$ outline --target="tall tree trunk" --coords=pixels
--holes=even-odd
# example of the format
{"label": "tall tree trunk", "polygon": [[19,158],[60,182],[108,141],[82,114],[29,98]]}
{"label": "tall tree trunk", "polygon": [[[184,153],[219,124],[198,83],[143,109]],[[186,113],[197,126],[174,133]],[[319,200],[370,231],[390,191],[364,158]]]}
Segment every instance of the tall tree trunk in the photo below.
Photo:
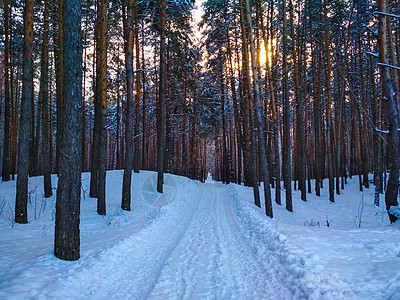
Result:
{"label": "tall tree trunk", "polygon": [[366,188],[369,188],[369,180],[368,176],[369,172],[369,158],[368,151],[367,126],[366,122],[367,120],[367,116],[363,114],[367,111],[366,104],[366,95],[365,82],[363,62],[362,44],[361,39],[361,34],[359,37],[359,50],[360,72],[361,91],[362,105],[363,112],[362,117],[362,140],[361,144],[363,156],[363,183]]}
{"label": "tall tree trunk", "polygon": [[120,85],[120,81],[121,69],[119,61],[118,63],[118,67],[117,88],[117,117],[116,115],[117,123],[117,128],[116,149],[116,169],[122,169],[121,148],[121,102]]}
{"label": "tall tree trunk", "polygon": [[[145,72],[142,72],[142,86],[143,90],[142,97],[142,168],[144,169],[148,169],[148,153],[147,128],[148,128],[146,123],[147,119],[146,106],[147,98],[146,83],[146,79]],[[145,39],[144,26],[142,21],[142,69],[144,70],[146,69],[145,62],[145,50],[144,52],[145,44]]]}
{"label": "tall tree trunk", "polygon": [[134,111],[133,88],[133,45],[134,41],[133,30],[133,7],[137,0],[126,0],[124,3],[124,41],[125,57],[126,79],[127,93],[126,98],[127,98],[126,102],[125,135],[125,160],[123,180],[122,200],[121,207],[124,210],[131,210],[131,183],[133,164],[133,117]]}
{"label": "tall tree trunk", "polygon": [[134,8],[134,33],[135,47],[135,51],[136,73],[135,71],[136,79],[135,86],[136,90],[135,95],[135,119],[134,136],[135,134],[134,141],[134,172],[139,174],[140,165],[141,161],[140,156],[140,146],[139,148],[140,142],[139,134],[140,114],[140,105],[141,89],[141,85],[140,81],[141,79],[140,62],[139,34],[138,11],[138,5],[136,4]]}
{"label": "tall tree trunk", "polygon": [[[244,104],[244,108],[243,110],[245,115],[244,128],[243,132],[247,132],[248,136],[246,138],[246,146],[250,153],[249,158],[250,166],[249,170],[251,181],[251,185],[253,188],[254,202],[256,206],[261,207],[259,191],[259,185],[257,173],[257,155],[255,134],[254,123],[254,111],[252,103],[251,86],[250,61],[248,47],[248,37],[249,33],[247,32],[246,19],[247,18],[246,13],[241,8],[240,13],[241,22],[242,38],[242,48],[244,60],[244,78],[245,82],[244,89],[244,99],[241,101],[246,104]],[[242,8],[246,4],[242,2],[246,0],[242,0],[240,1]]]}
{"label": "tall tree trunk", "polygon": [[49,91],[49,0],[45,0],[44,5],[44,13],[43,18],[44,22],[44,26],[41,62],[41,80],[39,96],[39,100],[42,104],[42,149],[43,161],[44,183],[44,193],[45,197],[52,197],[51,169],[50,136],[50,118]]}
{"label": "tall tree trunk", "polygon": [[166,93],[165,84],[166,67],[165,48],[165,0],[161,0],[160,3],[161,8],[160,15],[160,69],[159,88],[158,111],[159,115],[158,130],[158,136],[157,141],[158,145],[157,150],[157,170],[158,174],[157,187],[157,191],[161,193],[163,192],[164,174],[164,156],[165,134],[166,113],[165,102],[165,91]]}
{"label": "tall tree trunk", "polygon": [[[272,113],[274,142],[275,148],[274,150],[275,154],[275,179],[276,183],[275,194],[275,202],[280,205],[281,203],[281,170],[280,172],[281,164],[281,144],[279,132],[279,112],[277,108],[276,101],[274,83],[271,73],[271,62],[269,57],[271,52],[272,53],[274,49],[269,49],[269,41],[264,24],[262,4],[261,0],[258,0],[258,7],[261,20],[260,24],[261,24],[262,35],[265,47],[266,63],[266,72],[267,80],[269,88],[271,101],[270,103]],[[273,47],[272,42],[270,47]],[[270,39],[272,40],[272,36]]]}
{"label": "tall tree trunk", "polygon": [[240,124],[239,111],[238,102],[235,84],[234,65],[233,66],[232,53],[229,38],[228,32],[227,31],[228,49],[229,66],[230,78],[230,86],[232,95],[232,99],[234,111],[234,126],[236,130],[237,150],[237,179],[236,183],[240,185],[242,181],[242,143],[243,139],[242,132]]}
{"label": "tall tree trunk", "polygon": [[92,144],[91,163],[90,193],[90,197],[94,198],[98,198],[99,169],[100,155],[100,140],[102,131],[101,126],[101,101],[100,97],[101,93],[101,80],[100,75],[101,69],[100,40],[100,17],[99,6],[97,2],[97,13],[95,25],[94,36],[94,44],[95,42],[94,51],[94,65],[95,72],[94,76],[95,80],[94,87],[94,115],[93,138]]}
{"label": "tall tree trunk", "polygon": [[300,80],[300,72],[298,63],[297,58],[294,28],[294,20],[293,5],[291,0],[289,0],[290,25],[291,29],[292,51],[292,56],[294,71],[294,79],[295,89],[297,117],[296,119],[297,127],[296,125],[297,145],[297,154],[296,152],[297,160],[296,158],[297,165],[296,169],[298,174],[299,188],[301,192],[301,199],[306,202],[306,177],[305,146],[304,126],[305,122],[304,107],[304,99],[302,99],[301,87]]}
{"label": "tall tree trunk", "polygon": [[[321,176],[321,168],[320,145],[320,114],[321,106],[320,108],[321,101],[320,97],[321,93],[321,78],[320,80],[321,68],[320,58],[321,56],[321,46],[322,40],[319,41],[318,46],[318,57],[316,57],[313,40],[314,40],[313,28],[312,19],[312,7],[311,0],[308,3],[309,7],[310,35],[311,50],[312,68],[314,99],[313,103],[314,123],[314,138],[315,142],[314,147],[314,155],[315,163],[314,167],[315,171],[315,187],[316,195],[320,197],[320,186]],[[317,63],[319,68],[316,70]]]}
{"label": "tall tree trunk", "polygon": [[386,207],[391,223],[395,222],[399,218],[391,211],[391,207],[395,207],[399,204],[397,200],[399,185],[399,143],[398,128],[399,122],[396,101],[393,96],[392,81],[387,64],[388,64],[387,55],[387,22],[386,20],[387,16],[382,14],[387,13],[387,5],[386,0],[378,0],[377,3],[379,12],[383,13],[378,15],[378,33],[379,37],[378,41],[379,49],[379,57],[381,78],[383,106],[388,125],[389,131],[387,141],[387,156],[390,173],[385,194],[385,199]]}
{"label": "tall tree trunk", "polygon": [[[374,155],[373,160],[373,168],[374,176],[373,178],[375,190],[374,193],[374,205],[379,207],[380,203],[380,189],[382,186],[382,163],[381,165],[382,157],[382,153],[380,133],[375,130],[373,132],[373,151]],[[377,95],[375,82],[374,69],[373,61],[371,56],[369,56],[368,65],[369,63],[369,70],[368,74],[370,86],[370,88],[372,91],[372,99],[371,103],[372,109],[372,114],[373,124],[375,128],[379,128],[380,124],[380,102],[377,101]]]}
{"label": "tall tree trunk", "polygon": [[[83,51],[83,84],[82,99],[83,103],[82,116],[82,127],[83,131],[82,136],[82,172],[86,172],[88,170],[87,149],[87,140],[86,142],[87,137],[86,114],[86,98],[85,100],[86,84],[87,56],[87,47],[85,47]],[[88,20],[88,14],[85,15],[84,28],[84,33],[83,44],[87,46],[87,42]]]}
{"label": "tall tree trunk", "polygon": [[326,59],[326,63],[327,65],[325,73],[326,93],[327,100],[326,101],[326,108],[327,128],[327,132],[326,136],[327,144],[328,166],[329,188],[329,200],[334,203],[334,181],[333,158],[334,160],[333,151],[333,129],[332,125],[331,104],[332,100],[331,89],[331,55],[330,51],[329,30],[328,16],[327,7],[327,0],[324,0],[324,23],[325,37]]}
{"label": "tall tree trunk", "polygon": [[32,60],[33,48],[33,20],[34,0],[25,0],[24,5],[24,35],[23,58],[23,86],[20,110],[20,129],[18,145],[18,169],[17,186],[15,208],[15,221],[18,223],[28,223],[27,214],[28,188],[29,164],[29,159],[30,155],[29,151],[30,131],[30,109],[33,90],[32,80],[33,76]]}
{"label": "tall tree trunk", "polygon": [[[11,140],[11,163],[12,161],[11,168],[12,180],[16,180],[15,179],[17,160],[17,147],[18,133],[17,135],[18,129],[18,112],[19,86],[20,71],[18,67],[17,72],[16,79],[15,81],[18,84],[14,85],[14,73],[13,62],[12,58],[10,57],[9,67],[10,73],[10,92],[12,112],[12,124],[11,129],[12,127]],[[12,33],[11,35],[12,29],[12,6],[10,6],[10,14],[9,21],[10,30],[9,43],[11,48],[12,38]],[[17,92],[14,92],[14,86],[17,86]]]}
{"label": "tall tree trunk", "polygon": [[15,179],[17,160],[17,151],[18,133],[17,135],[18,129],[18,105],[19,93],[14,91],[14,87],[15,85],[18,92],[19,88],[20,69],[17,68],[16,80],[17,84],[14,84],[14,77],[15,79],[14,73],[13,60],[11,55],[12,35],[13,28],[12,25],[12,5],[10,5],[9,12],[8,22],[9,30],[9,39],[8,43],[10,48],[9,51],[9,78],[10,82],[9,83],[11,103],[12,114],[11,135],[11,168],[12,180],[16,180]]}
{"label": "tall tree trunk", "polygon": [[247,16],[248,33],[250,38],[250,49],[252,65],[253,81],[253,87],[255,107],[256,114],[258,126],[259,152],[260,150],[260,162],[264,186],[264,192],[266,215],[272,218],[273,216],[269,175],[266,147],[264,132],[264,125],[260,95],[259,80],[258,68],[257,64],[255,46],[254,38],[252,32],[252,22],[250,10],[249,0],[244,0],[245,8]]}
{"label": "tall tree trunk", "polygon": [[5,82],[4,91],[4,128],[3,151],[2,176],[2,181],[10,181],[10,117],[11,111],[10,102],[11,102],[10,93],[10,39],[9,41],[10,25],[9,1],[5,0],[3,4],[4,4],[4,12],[5,42],[4,65],[5,70],[4,77]]}
{"label": "tall tree trunk", "polygon": [[[60,156],[60,147],[62,139],[62,130],[61,126],[62,122],[62,117],[63,93],[63,79],[64,75],[63,62],[63,24],[63,16],[62,12],[63,0],[58,0],[58,12],[55,16],[53,20],[54,23],[57,23],[58,27],[58,30],[54,30],[53,41],[55,45],[55,54],[56,76],[56,96],[57,118],[57,126],[56,133],[57,131],[56,140],[56,168],[57,174],[59,170]],[[56,15],[58,18],[56,19]]]}
{"label": "tall tree trunk", "polygon": [[[339,106],[339,116],[337,122],[338,122],[337,153],[337,183],[336,194],[340,195],[339,182],[339,178],[344,175],[345,170],[344,169],[344,164],[343,153],[344,155],[343,146],[343,142],[344,138],[343,131],[343,126],[344,120],[343,122],[345,87],[346,87],[345,82],[345,78],[347,73],[348,63],[348,51],[351,34],[350,30],[350,26],[348,27],[347,36],[345,37],[344,48],[344,54],[341,73],[340,76]],[[353,2],[349,20],[349,24],[353,23],[352,22],[353,15],[355,3]]]}
{"label": "tall tree trunk", "polygon": [[218,61],[219,59],[219,81],[221,100],[222,127],[222,181],[227,184],[230,184],[229,171],[228,151],[227,146],[227,138],[226,133],[227,129],[226,125],[225,100],[225,88],[223,72],[223,67],[224,63],[222,57],[221,48],[219,48]]}
{"label": "tall tree trunk", "polygon": [[99,69],[99,85],[100,115],[100,127],[99,150],[98,176],[97,191],[97,213],[101,215],[106,215],[106,175],[107,153],[107,132],[106,125],[107,103],[107,0],[98,0],[98,31],[99,36],[98,53],[99,57],[98,61],[100,64]]}
{"label": "tall tree trunk", "polygon": [[290,107],[288,89],[287,47],[287,33],[286,4],[286,0],[282,0],[282,4],[283,34],[283,51],[282,55],[283,59],[283,70],[282,70],[284,78],[282,92],[283,90],[283,168],[282,166],[285,186],[286,192],[286,209],[291,212],[293,211],[292,199],[291,182],[291,150],[290,127]]}
{"label": "tall tree trunk", "polygon": [[57,195],[55,230],[55,237],[54,252],[56,257],[65,260],[75,260],[79,259],[80,253],[80,237],[79,233],[80,213],[81,175],[81,160],[82,130],[81,126],[82,110],[82,54],[81,31],[81,1],[77,0],[64,1],[62,10],[65,29],[63,33],[64,57],[64,73],[63,98],[64,102],[62,114],[63,114],[62,133],[63,138],[61,142],[59,177]]}

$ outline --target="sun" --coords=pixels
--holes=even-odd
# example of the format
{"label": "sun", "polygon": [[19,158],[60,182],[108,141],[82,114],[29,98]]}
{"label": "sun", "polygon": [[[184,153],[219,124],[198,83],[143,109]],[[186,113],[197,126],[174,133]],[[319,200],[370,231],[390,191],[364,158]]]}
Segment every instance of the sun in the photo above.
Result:
{"label": "sun", "polygon": [[268,43],[268,54],[265,47],[264,41],[261,41],[259,48],[259,55],[260,65],[262,66],[266,66],[267,62],[267,57],[268,59],[269,66],[272,59],[272,52],[275,45],[275,40],[269,40]]}
{"label": "sun", "polygon": [[264,42],[263,40],[260,45],[259,52],[260,65],[263,66],[265,66],[267,61],[267,56],[265,47]]}

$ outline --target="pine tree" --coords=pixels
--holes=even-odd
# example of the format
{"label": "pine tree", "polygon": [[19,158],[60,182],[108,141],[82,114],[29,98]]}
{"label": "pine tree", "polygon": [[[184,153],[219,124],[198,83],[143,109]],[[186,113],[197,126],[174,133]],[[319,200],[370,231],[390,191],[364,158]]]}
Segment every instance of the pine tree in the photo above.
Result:
{"label": "pine tree", "polygon": [[52,195],[51,173],[50,144],[51,140],[50,131],[50,119],[49,90],[49,14],[49,0],[45,0],[44,5],[44,13],[43,17],[44,27],[42,48],[41,65],[41,82],[39,96],[40,100],[39,100],[42,104],[42,144],[43,160],[44,182],[44,193],[45,197],[51,197]]}
{"label": "pine tree", "polygon": [[81,179],[82,121],[82,64],[81,1],[77,0],[63,1],[62,12],[62,17],[64,26],[63,35],[63,68],[64,70],[62,122],[61,127],[63,138],[60,145],[59,177],[57,195],[55,230],[55,237],[54,252],[56,257],[65,260],[78,260],[80,256],[80,236],[79,232],[80,216]]}
{"label": "pine tree", "polygon": [[163,193],[164,175],[164,154],[165,138],[166,116],[166,107],[165,100],[166,94],[165,84],[166,68],[165,45],[166,40],[165,33],[165,0],[161,0],[160,5],[160,67],[159,90],[159,96],[157,108],[158,113],[157,132],[157,169],[158,175],[157,186],[157,190],[159,193]]}
{"label": "pine tree", "polygon": [[17,187],[15,207],[15,221],[18,223],[28,223],[27,213],[28,191],[29,161],[30,122],[30,113],[33,90],[33,20],[34,0],[25,0],[24,5],[24,35],[23,58],[23,78],[22,95],[20,107],[20,125],[18,147],[18,168]]}
{"label": "pine tree", "polygon": [[126,110],[125,141],[125,161],[123,179],[122,199],[121,208],[129,211],[131,208],[131,183],[133,164],[133,132],[134,128],[133,121],[134,110],[133,87],[133,45],[134,41],[133,28],[133,5],[135,4],[135,0],[126,0],[123,8],[124,16],[124,43],[125,57],[126,79]]}

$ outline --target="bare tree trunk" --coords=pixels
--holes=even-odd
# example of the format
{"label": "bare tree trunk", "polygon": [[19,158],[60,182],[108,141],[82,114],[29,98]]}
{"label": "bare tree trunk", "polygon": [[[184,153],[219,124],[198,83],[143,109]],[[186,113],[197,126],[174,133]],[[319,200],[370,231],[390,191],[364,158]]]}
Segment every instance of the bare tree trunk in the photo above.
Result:
{"label": "bare tree trunk", "polygon": [[82,55],[81,32],[81,1],[77,0],[64,1],[62,9],[65,29],[63,33],[64,57],[64,73],[63,98],[64,102],[62,114],[63,114],[62,133],[63,138],[61,142],[59,178],[57,194],[55,229],[55,237],[54,252],[56,257],[65,260],[75,260],[79,259],[80,253],[80,237],[79,233],[80,213],[81,177],[82,121]]}
{"label": "bare tree trunk", "polygon": [[20,129],[18,147],[18,167],[17,186],[15,208],[15,221],[18,223],[28,223],[27,214],[28,188],[29,164],[29,159],[30,155],[29,151],[30,131],[30,109],[33,90],[32,80],[33,76],[32,53],[33,55],[33,20],[34,0],[25,0],[24,5],[24,35],[23,58],[23,86],[20,113]]}
{"label": "bare tree trunk", "polygon": [[324,13],[325,37],[326,59],[327,66],[325,74],[326,88],[326,95],[327,99],[326,104],[327,131],[327,144],[328,166],[329,188],[329,200],[334,203],[334,181],[333,158],[334,160],[333,151],[333,130],[332,126],[331,103],[332,96],[331,93],[331,55],[330,51],[329,30],[328,16],[327,7],[327,2],[328,1],[324,0]]}
{"label": "bare tree trunk", "polygon": [[63,25],[62,12],[63,0],[58,0],[58,19],[54,19],[53,22],[58,24],[58,30],[54,30],[54,34],[53,39],[56,46],[55,49],[56,80],[56,92],[57,122],[57,126],[56,133],[57,131],[56,142],[56,172],[58,173],[59,169],[60,157],[60,148],[62,137],[62,130],[61,126],[62,122],[62,117],[63,93],[62,91],[63,87],[63,80],[64,74],[63,65],[63,37],[62,39],[63,31]]}
{"label": "bare tree trunk", "polygon": [[[373,145],[374,151],[373,164],[374,178],[373,178],[375,190],[374,193],[374,205],[379,207],[380,197],[380,189],[382,186],[382,170],[381,166],[382,156],[382,152],[380,135],[375,129],[373,132]],[[380,111],[379,106],[377,99],[377,94],[376,90],[374,72],[374,68],[373,63],[371,55],[368,62],[369,64],[369,76],[370,88],[372,91],[372,99],[371,103],[372,109],[372,116],[374,127],[379,128],[380,116]]]}
{"label": "bare tree trunk", "polygon": [[282,55],[283,59],[283,70],[282,70],[284,78],[283,85],[283,139],[283,174],[286,192],[286,209],[291,212],[293,211],[292,199],[291,184],[291,151],[290,128],[290,108],[288,90],[288,82],[287,53],[287,33],[286,29],[287,25],[286,12],[286,0],[282,0],[282,4],[283,34],[283,51]]}
{"label": "bare tree trunk", "polygon": [[122,169],[122,161],[121,156],[122,158],[121,151],[121,104],[120,83],[120,78],[121,72],[120,63],[118,63],[118,67],[117,88],[117,129],[116,150],[116,169]]}
{"label": "bare tree trunk", "polygon": [[270,185],[269,178],[269,174],[265,141],[264,130],[264,123],[262,113],[259,84],[259,76],[257,68],[257,62],[256,58],[254,38],[252,34],[252,22],[250,10],[249,1],[245,0],[244,3],[247,17],[248,33],[250,40],[250,49],[252,65],[253,81],[253,87],[255,107],[256,115],[257,115],[258,129],[259,148],[260,154],[260,162],[264,186],[264,193],[266,213],[269,217],[273,218],[273,213],[272,206]]}
{"label": "bare tree trunk", "polygon": [[4,31],[5,39],[4,67],[5,69],[4,77],[5,83],[4,98],[4,128],[3,151],[2,176],[2,181],[10,181],[10,119],[11,109],[10,104],[11,100],[10,95],[10,45],[9,37],[10,33],[10,24],[9,1],[5,0],[3,4],[4,4],[4,21],[5,33]]}
{"label": "bare tree trunk", "polygon": [[101,215],[106,215],[106,175],[107,153],[107,132],[106,125],[107,103],[107,0],[98,0],[98,31],[99,36],[98,53],[99,57],[98,62],[100,63],[99,70],[99,85],[100,115],[100,121],[99,156],[97,182],[97,213]]}
{"label": "bare tree trunk", "polygon": [[140,157],[140,146],[139,148],[140,142],[139,134],[140,114],[140,105],[141,89],[141,85],[140,81],[141,79],[140,62],[140,58],[139,35],[138,12],[138,5],[136,4],[134,8],[134,32],[135,48],[136,76],[135,89],[136,87],[135,100],[135,111],[134,142],[134,172],[139,174],[141,160]]}
{"label": "bare tree trunk", "polygon": [[306,202],[306,168],[305,155],[304,126],[305,122],[304,107],[304,99],[302,99],[301,87],[300,80],[300,72],[298,63],[297,58],[294,28],[294,20],[293,5],[291,0],[289,0],[290,23],[291,29],[292,51],[292,56],[294,71],[294,79],[295,89],[297,117],[296,121],[297,125],[296,136],[297,145],[296,149],[296,161],[297,165],[296,168],[298,177],[299,185],[299,189],[301,192],[301,199]]}
{"label": "bare tree trunk", "polygon": [[[279,112],[276,104],[274,82],[272,79],[271,70],[271,63],[269,57],[269,52],[273,53],[273,49],[269,49],[269,42],[264,24],[263,16],[263,12],[261,0],[258,0],[258,8],[260,12],[261,21],[260,23],[261,25],[262,35],[265,47],[266,55],[266,65],[267,79],[270,93],[273,124],[274,143],[275,147],[274,151],[275,153],[275,180],[276,184],[275,193],[275,202],[281,206],[281,173],[280,169],[281,153],[281,144],[279,132]],[[272,42],[271,45],[273,47]]]}
{"label": "bare tree trunk", "polygon": [[[364,115],[362,117],[362,140],[361,144],[363,156],[363,183],[366,188],[369,188],[369,180],[368,176],[369,172],[369,162],[368,147],[367,130],[367,126],[366,122],[368,117]],[[362,108],[365,113],[367,109],[366,104],[366,97],[365,82],[363,62],[361,35],[359,37],[359,49],[360,71],[361,92],[362,104]]]}
{"label": "bare tree trunk", "polygon": [[40,100],[39,100],[42,104],[42,146],[43,160],[44,182],[44,193],[45,197],[52,197],[51,169],[50,136],[50,120],[49,93],[49,0],[45,0],[44,5],[44,13],[43,17],[44,23],[43,42],[42,46],[41,67],[41,82],[39,96]]}
{"label": "bare tree trunk", "polygon": [[[309,8],[310,35],[311,37],[310,41],[311,45],[312,73],[313,79],[313,95],[314,99],[313,103],[314,123],[314,138],[315,142],[314,147],[314,156],[315,162],[314,167],[315,183],[315,187],[316,195],[320,196],[321,167],[320,146],[320,101],[321,103],[320,97],[321,81],[320,77],[321,71],[320,57],[321,49],[321,45],[322,41],[320,39],[318,46],[318,58],[316,58],[315,50],[314,48],[316,45],[313,40],[314,39],[312,19],[312,7],[311,0],[309,0],[308,4]],[[318,63],[318,72],[316,69]]]}
{"label": "bare tree trunk", "polygon": [[[87,140],[86,111],[86,101],[85,97],[86,85],[86,81],[87,59],[87,51],[86,46],[83,51],[83,60],[84,58],[83,67],[83,90],[82,94],[83,99],[82,120],[82,131],[83,129],[82,138],[82,172],[86,172],[88,170],[87,149],[87,143],[86,138]],[[87,45],[87,41],[88,21],[88,14],[85,15],[84,28],[84,36],[83,41],[84,45]]]}
{"label": "bare tree trunk", "polygon": [[[250,164],[249,171],[251,179],[251,185],[253,188],[254,202],[256,206],[261,207],[259,191],[259,185],[257,171],[257,155],[254,124],[254,111],[252,103],[251,86],[250,62],[248,61],[250,60],[248,52],[248,34],[246,25],[245,27],[247,17],[241,8],[240,13],[241,22],[242,38],[242,47],[244,59],[244,74],[245,82],[244,89],[246,94],[241,102],[245,103],[244,105],[244,113],[246,119],[244,123],[244,132],[248,132],[249,134],[246,142],[246,146],[248,146],[249,152]],[[247,0],[241,0],[240,2],[242,7],[246,5],[242,2]]]}
{"label": "bare tree trunk", "polygon": [[234,111],[234,126],[236,130],[237,150],[237,175],[237,179],[236,183],[241,184],[242,180],[242,141],[243,137],[242,136],[242,132],[240,124],[239,112],[237,95],[236,90],[235,83],[234,70],[232,58],[232,53],[230,44],[229,39],[228,33],[227,31],[228,47],[229,66],[230,78],[230,86],[232,95],[232,99]]}
{"label": "bare tree trunk", "polygon": [[[17,160],[17,147],[18,133],[17,135],[18,129],[18,105],[19,93],[14,91],[14,86],[18,87],[17,88],[17,92],[19,89],[19,85],[20,71],[17,67],[17,73],[15,82],[18,82],[15,86],[14,82],[14,78],[15,78],[14,74],[13,59],[10,53],[9,60],[9,75],[10,83],[9,81],[10,88],[10,92],[12,115],[11,138],[11,168],[12,180],[16,180],[15,179]],[[11,51],[12,37],[12,19],[13,21],[12,14],[12,5],[10,5],[9,14],[9,29],[10,27],[9,36],[9,46]]]}
{"label": "bare tree trunk", "polygon": [[165,46],[165,0],[161,0],[160,4],[161,8],[160,15],[160,68],[159,89],[158,110],[159,114],[158,133],[158,137],[157,141],[158,145],[157,150],[157,169],[158,173],[157,190],[159,193],[163,193],[164,173],[164,157],[165,135],[166,112],[165,103],[165,91],[166,93],[165,84],[166,67]]}
{"label": "bare tree trunk", "polygon": [[90,197],[94,198],[98,198],[98,188],[99,178],[98,180],[99,170],[100,143],[101,133],[101,98],[100,100],[101,89],[100,68],[101,70],[100,49],[100,33],[99,35],[100,28],[98,4],[96,4],[97,9],[97,13],[94,32],[94,62],[93,75],[95,79],[94,88],[94,116],[93,137],[92,142],[91,165],[90,190]]}
{"label": "bare tree trunk", "polygon": [[134,107],[133,92],[133,44],[134,40],[133,35],[133,6],[136,2],[136,0],[125,0],[123,9],[124,15],[124,41],[125,57],[126,79],[127,93],[125,127],[125,162],[123,180],[122,200],[121,207],[124,210],[131,210],[131,183],[133,164],[133,135],[132,137],[134,127],[133,122]]}
{"label": "bare tree trunk", "polygon": [[388,64],[387,55],[387,23],[385,13],[387,13],[387,5],[386,0],[377,0],[378,11],[384,13],[378,15],[378,33],[379,37],[378,41],[379,49],[379,57],[381,78],[382,90],[383,106],[388,125],[389,132],[387,140],[387,156],[390,173],[385,194],[385,199],[386,207],[391,223],[395,222],[399,218],[390,209],[399,205],[397,200],[399,185],[399,144],[398,127],[399,123],[398,118],[398,114],[396,104],[396,99],[393,98],[392,79],[391,79],[388,67],[384,66]]}
{"label": "bare tree trunk", "polygon": [[[146,79],[145,72],[143,72],[142,75],[142,86],[143,90],[142,97],[142,168],[144,169],[148,169],[148,141],[147,132],[148,128],[146,123],[147,121],[146,105],[147,99],[146,83]],[[145,62],[144,50],[145,42],[144,26],[142,22],[142,68],[146,69]]]}

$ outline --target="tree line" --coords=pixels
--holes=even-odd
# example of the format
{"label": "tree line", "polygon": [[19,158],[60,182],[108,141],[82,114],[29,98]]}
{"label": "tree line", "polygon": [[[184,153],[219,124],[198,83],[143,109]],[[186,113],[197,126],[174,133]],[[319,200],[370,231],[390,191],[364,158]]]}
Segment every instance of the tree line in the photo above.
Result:
{"label": "tree line", "polygon": [[[272,201],[285,204],[288,211],[293,211],[292,190],[300,189],[302,201],[313,191],[319,196],[327,177],[330,202],[344,189],[348,176],[358,176],[360,189],[369,188],[369,175],[372,171],[376,206],[383,192],[390,220],[394,222],[398,218],[392,207],[396,207],[399,187],[398,118],[399,114],[400,50],[399,1],[375,1],[289,0],[273,1],[253,0],[208,0],[203,3],[203,14],[200,24],[193,25],[194,1],[113,0],[59,1],[4,0],[1,32],[3,67],[0,89],[3,116],[2,181],[17,178],[15,221],[27,224],[28,176],[44,176],[44,197],[52,197],[51,174],[58,174],[56,218],[55,255],[61,259],[74,260],[79,258],[79,213],[81,186],[80,173],[91,171],[90,196],[97,199],[97,213],[106,215],[106,169],[124,169],[122,188],[121,209],[131,210],[132,172],[146,169],[158,171],[157,192],[163,192],[164,172],[174,173],[204,182],[210,172],[215,179],[227,183],[232,182],[252,187],[255,205],[261,206],[261,198],[265,201],[266,215],[273,217]],[[194,36],[197,30],[202,32],[200,40]]]}

